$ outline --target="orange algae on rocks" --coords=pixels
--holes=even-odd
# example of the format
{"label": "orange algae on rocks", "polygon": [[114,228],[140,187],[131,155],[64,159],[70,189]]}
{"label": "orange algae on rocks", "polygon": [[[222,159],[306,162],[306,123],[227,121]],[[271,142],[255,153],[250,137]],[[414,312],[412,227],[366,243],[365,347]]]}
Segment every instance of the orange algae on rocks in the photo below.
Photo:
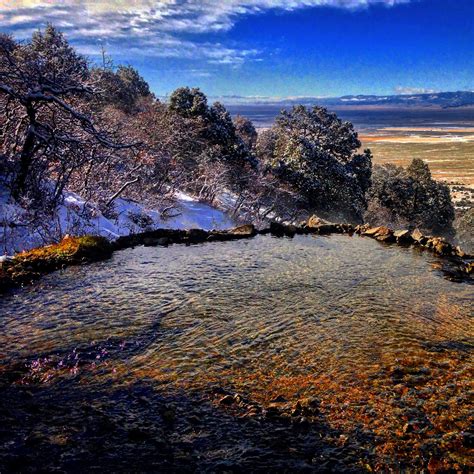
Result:
{"label": "orange algae on rocks", "polygon": [[98,236],[87,236],[75,237],[67,236],[59,243],[26,251],[16,255],[12,260],[5,262],[0,270],[0,292],[8,290],[22,285],[37,279],[43,274],[63,268],[72,265],[102,260],[109,258],[112,254],[112,246],[105,238]]}
{"label": "orange algae on rocks", "polygon": [[76,237],[66,236],[60,243],[34,249],[30,251],[23,252],[15,256],[14,262],[23,263],[27,263],[30,265],[66,264],[79,263],[89,261],[94,261],[109,258],[112,252],[112,248],[109,242],[104,237],[96,236],[88,236]]}

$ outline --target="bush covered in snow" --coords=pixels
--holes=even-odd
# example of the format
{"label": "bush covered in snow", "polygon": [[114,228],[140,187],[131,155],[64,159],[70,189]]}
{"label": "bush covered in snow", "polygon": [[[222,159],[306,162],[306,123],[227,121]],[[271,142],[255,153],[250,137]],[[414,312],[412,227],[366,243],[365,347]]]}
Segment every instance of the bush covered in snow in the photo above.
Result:
{"label": "bush covered in snow", "polygon": [[428,165],[419,159],[414,159],[407,169],[389,164],[374,167],[371,187],[368,194],[369,206],[365,217],[368,222],[374,225],[382,224],[405,227],[418,227],[437,234],[448,234],[452,232],[452,225],[455,215],[449,189],[446,185],[432,179]]}
{"label": "bush covered in snow", "polygon": [[360,220],[366,208],[366,200],[365,195],[370,185],[371,169],[371,156],[368,150],[361,154],[356,153],[361,144],[351,123],[342,121],[334,114],[321,107],[308,108],[303,106],[296,106],[290,111],[282,111],[270,130],[264,134],[258,146],[259,157],[269,170],[284,182],[289,184],[305,198],[309,207],[321,211],[340,211],[346,214],[347,218]]}

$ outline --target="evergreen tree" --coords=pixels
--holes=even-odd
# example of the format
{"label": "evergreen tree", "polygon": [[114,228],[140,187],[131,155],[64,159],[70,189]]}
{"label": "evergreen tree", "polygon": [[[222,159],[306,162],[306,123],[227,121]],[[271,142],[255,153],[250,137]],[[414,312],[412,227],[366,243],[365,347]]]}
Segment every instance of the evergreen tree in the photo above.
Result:
{"label": "evergreen tree", "polygon": [[269,169],[284,181],[290,184],[308,200],[309,205],[317,210],[346,212],[348,218],[361,219],[366,206],[365,194],[370,184],[371,166],[371,153],[367,150],[361,154],[355,153],[361,144],[353,127],[349,122],[343,122],[335,115],[320,107],[307,108],[303,106],[296,106],[290,111],[282,111],[270,131],[266,133],[257,146],[259,156]]}

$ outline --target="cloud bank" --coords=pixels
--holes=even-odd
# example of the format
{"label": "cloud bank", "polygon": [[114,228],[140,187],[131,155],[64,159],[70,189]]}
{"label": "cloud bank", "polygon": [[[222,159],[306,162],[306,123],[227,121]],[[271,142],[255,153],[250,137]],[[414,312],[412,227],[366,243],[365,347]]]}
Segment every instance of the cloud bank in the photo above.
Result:
{"label": "cloud bank", "polygon": [[398,94],[403,95],[426,94],[430,94],[439,92],[438,90],[426,88],[410,87],[405,87],[399,86],[395,88],[395,92]]}
{"label": "cloud bank", "polygon": [[374,4],[392,6],[411,0],[61,0],[0,0],[0,28],[13,33],[18,38],[28,38],[33,31],[49,22],[62,29],[84,54],[98,54],[100,43],[107,42],[109,54],[121,56],[138,54],[151,57],[176,57],[194,59],[203,59],[212,64],[225,64],[236,65],[259,57],[260,51],[254,48],[247,48],[200,40],[199,35],[229,31],[242,16],[261,14],[271,10],[294,11],[299,9],[323,6],[350,9],[366,8]]}

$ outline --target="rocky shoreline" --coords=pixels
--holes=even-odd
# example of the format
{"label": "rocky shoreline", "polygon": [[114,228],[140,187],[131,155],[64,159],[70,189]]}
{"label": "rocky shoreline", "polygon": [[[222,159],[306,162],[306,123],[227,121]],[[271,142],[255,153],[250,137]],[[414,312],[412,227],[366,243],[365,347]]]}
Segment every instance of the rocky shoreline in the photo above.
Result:
{"label": "rocky shoreline", "polygon": [[266,228],[258,229],[253,224],[247,224],[226,231],[196,229],[184,230],[162,229],[124,236],[111,243],[102,237],[94,236],[74,237],[66,236],[60,243],[24,252],[4,261],[0,267],[0,294],[31,283],[39,279],[42,275],[74,265],[84,264],[109,259],[113,252],[142,245],[147,246],[166,246],[174,244],[192,245],[208,242],[221,242],[252,238],[258,235],[268,235],[291,238],[297,235],[307,235],[356,234],[374,239],[385,244],[394,244],[404,246],[410,246],[431,252],[440,258],[440,268],[448,279],[458,282],[472,282],[472,275],[474,271],[474,256],[466,254],[460,247],[455,247],[443,238],[423,235],[420,230],[394,230],[384,226],[372,227],[368,225],[356,225],[341,223],[326,223],[314,216],[299,225],[289,225],[273,222]]}

